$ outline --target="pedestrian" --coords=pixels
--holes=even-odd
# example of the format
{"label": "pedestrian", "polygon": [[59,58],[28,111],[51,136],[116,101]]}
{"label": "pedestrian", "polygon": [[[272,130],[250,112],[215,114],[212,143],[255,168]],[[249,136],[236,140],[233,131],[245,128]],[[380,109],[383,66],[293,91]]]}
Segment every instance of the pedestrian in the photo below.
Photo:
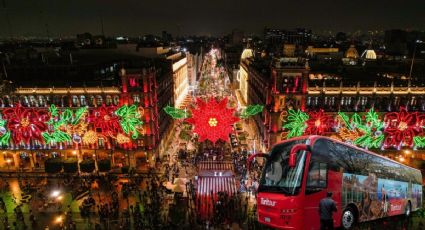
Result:
{"label": "pedestrian", "polygon": [[337,210],[335,201],[331,198],[332,196],[332,192],[327,192],[327,197],[320,200],[319,206],[320,224],[320,230],[332,230],[334,229],[333,224],[333,212],[336,212]]}

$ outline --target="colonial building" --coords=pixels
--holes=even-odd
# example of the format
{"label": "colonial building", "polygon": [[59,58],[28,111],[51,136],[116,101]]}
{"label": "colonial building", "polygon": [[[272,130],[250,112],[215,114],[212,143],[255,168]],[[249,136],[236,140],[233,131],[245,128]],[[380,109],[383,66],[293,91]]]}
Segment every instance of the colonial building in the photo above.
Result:
{"label": "colonial building", "polygon": [[99,160],[106,159],[111,161],[113,168],[125,166],[133,167],[139,170],[145,170],[160,157],[160,153],[165,147],[165,140],[170,137],[173,124],[173,120],[164,113],[163,108],[168,105],[175,106],[175,96],[180,96],[182,92],[174,92],[179,89],[184,92],[183,77],[176,77],[174,73],[185,74],[180,69],[187,64],[180,62],[180,68],[176,68],[176,61],[165,58],[146,58],[139,55],[125,54],[114,49],[86,50],[72,52],[72,62],[69,62],[68,55],[64,58],[50,59],[49,64],[41,63],[19,63],[12,60],[4,67],[10,82],[3,86],[3,95],[0,99],[2,121],[1,128],[4,132],[0,135],[2,151],[0,155],[0,168],[14,168],[31,169],[42,168],[46,159],[53,157]]}
{"label": "colonial building", "polygon": [[[373,128],[381,139],[376,141],[380,144],[361,143],[363,148],[371,148],[376,152],[381,152],[395,159],[417,166],[425,159],[425,153],[421,150],[425,147],[421,142],[424,132],[420,126],[425,108],[425,86],[418,80],[421,73],[414,72],[410,81],[407,63],[393,63],[382,61],[378,62],[367,59],[355,60],[360,64],[354,65],[344,65],[340,62],[319,61],[312,62],[300,57],[284,57],[271,59],[265,58],[241,58],[241,67],[239,75],[241,98],[246,99],[248,104],[260,104],[265,105],[264,113],[254,116],[255,123],[260,134],[262,142],[268,150],[275,144],[292,136],[314,134],[325,135],[342,138],[341,128],[345,128],[341,118],[345,114],[349,117],[359,113],[361,119],[355,122],[365,122],[370,125],[366,119],[368,111],[376,112],[376,122],[381,122],[382,126]],[[297,130],[289,125],[298,114],[302,114],[299,121],[299,133],[295,135]],[[403,149],[410,153],[414,148],[417,152],[407,158],[400,155]],[[351,133],[353,136],[366,133],[354,129]],[[386,128],[395,125],[398,134],[393,133],[393,129]],[[411,124],[407,125],[404,116],[408,116]],[[325,125],[320,123],[325,121],[330,123]],[[314,117],[321,121],[313,122]],[[354,137],[353,141],[362,142]],[[399,133],[402,137],[396,138]],[[411,119],[416,120],[412,124]]]}

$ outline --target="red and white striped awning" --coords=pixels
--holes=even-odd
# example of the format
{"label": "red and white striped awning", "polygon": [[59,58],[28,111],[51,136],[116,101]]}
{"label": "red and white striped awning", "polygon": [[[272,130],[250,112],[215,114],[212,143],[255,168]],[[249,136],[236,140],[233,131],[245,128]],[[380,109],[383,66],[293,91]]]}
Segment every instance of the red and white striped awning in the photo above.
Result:
{"label": "red and white striped awning", "polygon": [[199,171],[206,170],[210,170],[225,171],[229,170],[230,171],[234,171],[233,169],[233,165],[231,162],[215,161],[203,161],[199,163],[198,166]]}
{"label": "red and white striped awning", "polygon": [[219,192],[226,192],[230,195],[236,194],[237,192],[237,188],[236,181],[234,177],[199,177],[198,182],[197,191],[198,195],[211,195],[211,191],[215,194]]}

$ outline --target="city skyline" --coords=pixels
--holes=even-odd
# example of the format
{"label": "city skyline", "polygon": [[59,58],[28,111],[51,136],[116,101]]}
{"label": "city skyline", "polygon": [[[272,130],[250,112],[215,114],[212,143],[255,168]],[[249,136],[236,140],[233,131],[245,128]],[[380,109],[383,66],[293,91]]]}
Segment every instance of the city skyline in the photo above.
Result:
{"label": "city skyline", "polygon": [[186,1],[184,5],[180,2],[170,2],[166,3],[155,1],[104,1],[100,2],[76,0],[71,2],[55,1],[17,1],[3,0],[1,5],[2,25],[0,36],[5,37],[34,36],[65,37],[88,31],[94,34],[102,34],[102,20],[105,36],[137,36],[150,33],[157,34],[164,30],[178,36],[189,35],[206,35],[214,36],[226,34],[236,28],[244,31],[248,34],[261,34],[264,27],[279,28],[291,28],[300,27],[311,28],[314,32],[331,31],[341,31],[345,32],[361,30],[383,30],[399,28],[403,29],[424,30],[423,23],[425,17],[421,11],[423,2],[414,0],[407,3],[398,1],[377,1],[335,2],[331,1],[311,2],[280,2],[276,1],[265,4],[259,4],[255,1],[222,1],[208,2]]}

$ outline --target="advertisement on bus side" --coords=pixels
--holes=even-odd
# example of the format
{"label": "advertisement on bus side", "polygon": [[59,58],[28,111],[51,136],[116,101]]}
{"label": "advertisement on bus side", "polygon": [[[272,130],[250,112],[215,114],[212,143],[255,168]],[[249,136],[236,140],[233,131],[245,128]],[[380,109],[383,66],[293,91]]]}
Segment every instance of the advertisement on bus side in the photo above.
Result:
{"label": "advertisement on bus side", "polygon": [[422,186],[417,184],[393,180],[377,178],[375,174],[369,174],[368,176],[345,173],[343,175],[343,182],[342,203],[343,207],[351,203],[355,204],[359,210],[359,221],[365,221],[395,215],[404,214],[405,212],[407,201],[410,200],[412,205],[412,210],[415,210],[420,207],[422,196]]}

